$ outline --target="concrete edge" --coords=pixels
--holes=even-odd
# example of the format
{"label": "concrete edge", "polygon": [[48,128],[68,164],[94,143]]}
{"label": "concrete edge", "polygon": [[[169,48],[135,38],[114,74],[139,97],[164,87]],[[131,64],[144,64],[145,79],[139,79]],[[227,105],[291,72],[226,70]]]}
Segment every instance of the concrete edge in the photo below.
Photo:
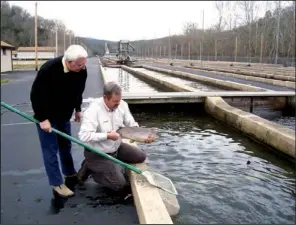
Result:
{"label": "concrete edge", "polygon": [[256,77],[256,73],[255,75],[239,72],[235,72],[219,69],[209,69],[205,68],[201,69],[200,67],[192,66],[184,66],[185,68],[189,68],[202,71],[211,71],[217,74],[224,75],[222,76],[234,77],[247,80],[256,81],[268,84],[284,87],[290,88],[294,88],[295,90],[295,82],[280,80],[271,79],[260,77]]}
{"label": "concrete edge", "polygon": [[260,74],[263,76],[279,76],[278,78],[285,76],[292,78],[295,78],[295,69],[292,71],[291,69],[290,71],[286,69],[281,68],[281,69],[268,68],[256,67],[253,65],[252,67],[240,66],[233,64],[233,68],[229,68],[229,65],[219,65],[209,64],[204,66],[206,67],[204,68],[220,68],[221,70],[221,66],[225,68],[223,69],[229,70],[233,69],[234,70],[239,70],[239,72],[247,73],[248,74],[253,73]]}
{"label": "concrete edge", "polygon": [[[280,70],[284,69],[285,71],[289,71],[293,73],[295,72],[295,67],[289,66],[291,67],[270,67],[271,64],[259,63],[253,63],[255,62],[251,63],[254,67],[252,68],[258,68],[262,69],[262,65],[263,67],[263,69],[275,70],[278,72],[283,72],[278,70]],[[225,64],[228,64],[232,63],[237,66],[245,66],[250,63],[246,62],[242,62],[226,61],[211,61],[203,60],[202,63],[207,66],[209,65],[213,65],[217,66]],[[156,62],[167,63],[168,60],[177,63],[199,63],[200,65],[201,61],[199,60],[194,60],[182,59],[184,60],[176,59],[172,59],[170,60],[166,58],[167,59],[158,59],[154,61]]]}
{"label": "concrete edge", "polygon": [[106,80],[105,75],[106,77],[104,69],[100,63],[99,68],[100,73],[101,71],[102,78],[104,85],[106,82]]}
{"label": "concrete edge", "polygon": [[143,73],[139,71],[136,71],[126,66],[122,66],[122,69],[132,74],[137,77],[140,77],[145,78],[158,83],[166,87],[167,88],[171,89],[175,91],[186,91],[190,92],[191,91],[193,92],[197,90],[197,89],[189,87],[190,86],[184,85],[180,85],[182,84],[175,85],[174,83],[164,79],[155,77],[148,74]]}
{"label": "concrete edge", "polygon": [[[272,78],[280,80],[283,79],[290,81],[295,81],[295,75],[288,71],[281,71],[281,75],[279,71],[277,71],[277,72],[273,70],[271,71],[266,69],[250,67],[245,67],[233,66],[233,67],[216,65],[206,65],[203,67],[198,66],[193,64],[193,66],[194,67],[196,67],[200,69],[215,70],[223,72],[227,72],[240,74],[244,75],[257,76],[265,78]],[[192,65],[182,65],[185,66],[192,66]],[[275,72],[276,73],[271,73],[271,72]]]}
{"label": "concrete edge", "polygon": [[280,151],[293,158],[296,158],[295,151],[295,131],[286,127],[267,120],[255,115],[236,108],[229,105],[220,97],[207,97],[205,101],[205,108],[206,112],[213,116],[213,117],[222,121],[241,131],[270,146]]}
{"label": "concrete edge", "polygon": [[[173,224],[171,217],[176,215],[179,213],[180,207],[176,197],[171,195],[167,196],[167,194],[160,190],[152,186],[139,175],[134,172],[129,170],[129,174],[132,191],[137,212],[140,224]],[[148,167],[145,161],[144,163],[133,165],[140,169],[147,169]],[[104,68],[100,64],[100,69],[102,77],[104,84],[106,81]],[[136,143],[131,143],[128,139],[123,139],[124,142],[129,144],[136,145]]]}
{"label": "concrete edge", "polygon": [[[173,224],[172,220],[160,193],[157,188],[153,187],[140,175],[134,172],[129,170],[128,174],[129,174],[132,191],[137,212],[140,224]],[[132,165],[142,170],[149,168],[145,162],[140,164]],[[123,139],[123,142],[136,146],[138,145],[135,142],[131,143],[128,139]]]}
{"label": "concrete edge", "polygon": [[238,83],[229,81],[220,80],[216,79],[189,73],[185,72],[169,70],[161,68],[152,67],[152,66],[143,65],[143,68],[150,70],[156,71],[157,72],[161,72],[178,77],[185,78],[189,78],[193,80],[201,82],[215,86],[231,89],[246,91],[270,91],[272,90],[257,87]]}

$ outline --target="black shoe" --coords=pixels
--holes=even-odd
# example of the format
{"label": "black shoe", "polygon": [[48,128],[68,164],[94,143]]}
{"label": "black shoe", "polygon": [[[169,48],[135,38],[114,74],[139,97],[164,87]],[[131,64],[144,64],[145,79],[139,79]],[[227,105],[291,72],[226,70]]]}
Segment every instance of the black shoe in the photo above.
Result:
{"label": "black shoe", "polygon": [[132,192],[131,187],[130,185],[126,185],[125,187],[117,191],[116,195],[120,197],[120,198],[124,200],[129,196],[131,195],[132,197]]}
{"label": "black shoe", "polygon": [[91,174],[91,172],[87,167],[85,160],[84,159],[81,165],[81,168],[79,170],[77,174],[77,179],[79,184],[83,184],[88,178]]}
{"label": "black shoe", "polygon": [[78,181],[77,174],[76,174],[72,176],[69,176],[65,177],[65,184],[70,190],[74,192],[75,191],[75,187],[78,183]]}

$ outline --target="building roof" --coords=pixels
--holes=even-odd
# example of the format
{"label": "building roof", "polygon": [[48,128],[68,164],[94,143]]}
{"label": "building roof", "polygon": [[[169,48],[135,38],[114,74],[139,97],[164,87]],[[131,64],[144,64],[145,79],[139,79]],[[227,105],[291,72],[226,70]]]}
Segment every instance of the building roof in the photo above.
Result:
{"label": "building roof", "polygon": [[14,50],[13,49],[12,54],[17,54],[17,52],[18,51]]}
{"label": "building roof", "polygon": [[[35,51],[35,47],[19,47],[17,50],[17,52],[33,52]],[[56,48],[54,47],[37,47],[38,52],[39,51],[48,52],[55,52]]]}
{"label": "building roof", "polygon": [[3,41],[1,41],[1,47],[14,48],[15,48],[15,47]]}

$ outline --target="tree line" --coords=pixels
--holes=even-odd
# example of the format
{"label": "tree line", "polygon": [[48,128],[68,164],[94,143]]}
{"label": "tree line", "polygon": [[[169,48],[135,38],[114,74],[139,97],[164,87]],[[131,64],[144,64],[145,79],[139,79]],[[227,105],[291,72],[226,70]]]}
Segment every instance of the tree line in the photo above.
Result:
{"label": "tree line", "polygon": [[[198,59],[201,55],[203,60],[238,60],[258,62],[274,63],[277,54],[279,58],[279,63],[293,59],[295,60],[295,1],[288,2],[287,6],[282,6],[280,1],[275,2],[239,1],[234,2],[226,1],[216,1],[215,4],[218,14],[217,23],[211,27],[206,29],[202,29],[201,23],[189,22],[185,23],[181,34],[169,36],[161,38],[148,40],[139,40],[132,43],[136,49],[133,55],[152,57],[163,57],[191,59]],[[93,38],[79,37],[74,37],[74,32],[68,29],[61,21],[51,20],[38,16],[38,46],[56,46],[56,28],[58,28],[58,51],[61,55],[66,47],[70,44],[78,43],[83,44],[88,49],[89,53],[97,55],[104,55],[105,46],[106,41],[110,50],[116,51],[117,43],[106,40],[101,40]],[[32,16],[25,10],[18,6],[11,5],[6,1],[1,1],[1,40],[13,45],[16,47],[23,46],[34,46],[34,16]],[[265,8],[265,13],[263,17],[256,16],[256,12],[261,8]],[[270,8],[269,4],[275,4],[274,10]],[[232,12],[227,14],[230,10],[231,7]]]}
{"label": "tree line", "polygon": [[[138,50],[133,54],[151,57],[160,57],[164,56],[172,58],[195,59],[199,59],[201,55],[203,60],[218,60],[237,61],[241,60],[246,61],[270,63],[274,63],[277,54],[279,58],[278,63],[284,63],[287,61],[295,60],[295,1],[287,2],[286,7],[281,7],[281,1],[273,2],[239,1],[233,3],[236,8],[233,13],[226,17],[224,12],[230,10],[226,7],[231,3],[228,1],[216,1],[216,7],[218,14],[217,23],[207,29],[200,28],[202,26],[194,22],[188,22],[184,24],[183,33],[179,35],[173,35],[168,37],[152,40],[146,40],[138,41],[133,43]],[[261,18],[256,16],[256,10],[265,8],[265,15]],[[275,9],[269,9],[272,2],[275,6]]]}
{"label": "tree line", "polygon": [[[1,40],[6,42],[16,47],[16,49],[21,46],[24,47],[30,47],[35,46],[35,17],[30,15],[28,12],[21,7],[13,5],[10,5],[8,1],[1,1]],[[47,46],[56,47],[56,36],[57,34],[58,45],[58,55],[63,54],[64,50],[71,44],[77,43],[85,45],[84,40],[81,39],[81,37],[75,37],[74,32],[70,30],[64,25],[62,21],[46,19],[38,15],[37,22],[37,30],[38,34],[37,39],[38,46]]]}

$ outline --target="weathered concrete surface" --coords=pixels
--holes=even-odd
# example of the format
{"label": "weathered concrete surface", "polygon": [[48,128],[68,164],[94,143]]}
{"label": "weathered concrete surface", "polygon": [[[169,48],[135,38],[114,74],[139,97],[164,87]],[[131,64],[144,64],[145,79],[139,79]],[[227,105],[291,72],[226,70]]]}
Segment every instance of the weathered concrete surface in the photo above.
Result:
{"label": "weathered concrete surface", "polygon": [[[157,78],[148,74],[144,73],[145,72],[136,71],[131,68],[123,66],[122,68],[132,74],[139,77],[143,78],[151,83],[151,80],[166,87],[171,90],[178,92],[194,92],[198,91],[197,89],[190,87],[186,85],[176,84],[168,79],[162,78]],[[259,105],[264,106],[271,107],[275,109],[280,109],[284,108],[288,104],[290,104],[290,100],[286,103],[286,97],[275,97],[267,98],[266,97],[261,100],[257,98],[253,98],[253,106]],[[200,77],[196,75],[185,73],[177,71],[172,71],[164,69],[156,68],[148,66],[145,66],[145,68],[157,71],[166,73],[169,75],[175,76],[183,78],[187,78],[197,81],[195,80],[201,81],[199,79],[203,80],[208,78]],[[273,92],[270,90],[263,89],[252,86],[239,84],[231,82],[227,82],[223,84],[225,89],[225,87],[229,89],[230,87],[238,89],[240,88],[244,91],[264,91]],[[251,105],[250,98],[242,99],[235,98],[229,97],[225,97],[225,101],[236,107],[243,107]],[[207,81],[210,85],[221,85],[222,82],[219,80],[209,78]],[[138,102],[140,101],[134,100],[129,100],[129,102]],[[203,102],[205,98],[201,98],[199,102]],[[184,101],[189,102],[189,100],[183,99]],[[166,101],[164,102],[169,102],[168,98]],[[288,99],[292,97],[288,97]],[[145,101],[141,102],[144,103]]]}
{"label": "weathered concrete surface", "polygon": [[214,117],[225,122],[230,125],[247,134],[268,145],[282,152],[291,157],[295,158],[295,131],[286,127],[269,121],[250,113],[241,110],[230,106],[223,99],[219,97],[207,97],[205,103],[205,107],[206,111]]}
{"label": "weathered concrete surface", "polygon": [[[177,199],[175,195],[168,194],[161,190],[150,185],[142,176],[135,173],[129,170],[130,177],[130,181],[132,188],[134,200],[136,206],[139,219],[141,224],[168,224],[172,223],[170,216],[174,216],[179,213],[180,207]],[[148,167],[145,161],[144,163],[133,165],[140,169],[147,169]],[[100,69],[102,73],[102,78],[104,82],[106,81],[104,69],[100,64]],[[132,144],[129,140],[125,139],[123,141],[129,144],[136,145],[135,141]],[[133,70],[125,66],[122,66],[129,72]]]}
{"label": "weathered concrete surface", "polygon": [[[199,68],[214,69],[220,69],[227,70],[233,72],[242,72],[243,75],[251,75],[258,74],[258,76],[262,77],[283,80],[281,79],[291,81],[295,80],[295,68],[294,71],[290,71],[284,68],[284,67],[279,70],[273,69],[275,68],[271,68],[265,69],[267,68],[254,67],[253,64],[250,68],[245,66],[243,67],[232,64],[232,66],[229,65],[231,64],[225,65],[220,65],[205,65]],[[194,64],[190,64],[194,66],[196,65]]]}
{"label": "weathered concrete surface", "polygon": [[288,97],[288,105],[292,107],[292,108],[296,108],[296,96],[292,96],[294,97]]}
{"label": "weathered concrete surface", "polygon": [[154,67],[170,70],[184,72],[189,73],[200,76],[217,79],[217,80],[222,81],[229,81],[237,83],[246,85],[260,88],[265,89],[277,91],[294,91],[295,89],[268,84],[256,81],[246,80],[238,78],[232,77],[223,76],[215,74],[214,73],[209,71],[205,71],[199,72],[194,69],[190,69],[186,68],[171,66],[167,65],[155,64],[150,64]]}
{"label": "weathered concrete surface", "polygon": [[[202,66],[205,67],[211,66],[224,67],[228,66],[232,63],[234,67],[239,68],[247,68],[251,70],[253,70],[257,69],[257,70],[269,72],[275,74],[282,74],[294,76],[295,74],[295,67],[283,67],[283,65],[279,64],[278,65],[272,64],[252,63],[250,63],[251,67],[247,67],[248,63],[249,62],[242,63],[244,62],[221,61],[207,61],[203,60],[202,62]],[[171,60],[167,59],[149,59],[147,60],[142,60],[143,62],[150,61],[156,63],[163,63],[167,64],[172,62],[177,65],[201,64],[201,60],[187,60],[189,59],[183,60],[175,59]]]}
{"label": "weathered concrete surface", "polygon": [[[205,70],[207,71],[211,71],[217,74],[225,76],[240,78],[247,80],[256,81],[264,83],[273,85],[278,86],[286,87],[295,89],[295,77],[294,77],[275,75],[270,74],[270,75],[251,72],[237,71],[232,71],[224,69],[212,68],[203,68],[195,66],[184,66],[185,68],[196,69],[197,71],[201,71]],[[270,78],[275,78],[273,79]]]}
{"label": "weathered concrete surface", "polygon": [[205,83],[212,85],[218,86],[225,88],[229,88],[237,90],[248,91],[269,91],[268,89],[260,88],[247,85],[233,82],[229,81],[225,81],[213,78],[201,76],[194,74],[189,73],[180,71],[175,71],[167,69],[160,68],[146,65],[143,65],[143,68],[159,72],[161,72],[174,76],[184,78],[189,78],[189,79]]}
{"label": "weathered concrete surface", "polygon": [[[159,189],[151,186],[146,180],[143,176],[129,170],[129,175],[134,199],[140,224],[172,224],[171,216],[177,215],[179,213],[180,207],[176,197],[166,193]],[[148,169],[146,162],[139,164],[134,164],[134,166],[142,170]],[[137,146],[136,142],[131,142],[127,139],[123,139],[125,143]]]}
{"label": "weathered concrete surface", "polygon": [[147,80],[149,80],[149,82],[153,81],[166,87],[167,88],[168,88],[175,91],[196,91],[196,89],[194,88],[188,87],[190,86],[180,84],[176,85],[172,82],[169,81],[165,79],[159,78],[157,78],[148,74],[143,73],[139,71],[136,71],[126,66],[122,66],[122,70],[123,69],[128,72],[136,76],[143,78]]}
{"label": "weathered concrete surface", "polygon": [[[1,224],[8,224],[99,224],[115,224],[119,221],[124,224],[134,224],[139,223],[135,207],[131,204],[124,205],[120,204],[106,205],[101,205],[97,201],[104,195],[103,190],[90,180],[86,184],[86,189],[77,191],[76,196],[68,200],[60,211],[51,204],[52,193],[45,173],[36,126],[23,118],[11,112],[6,112],[1,117]],[[19,103],[29,103],[29,94],[32,83],[36,75],[36,71],[13,71],[4,77],[12,82],[1,86],[1,100],[12,105]],[[88,76],[84,98],[94,97],[98,97],[102,95],[102,80],[98,68],[97,59],[89,59],[87,64]],[[83,148],[73,143],[72,148],[72,152],[76,169],[80,169],[80,164],[83,159]],[[30,104],[23,104],[15,107],[28,114],[32,114],[32,109]],[[72,134],[76,139],[80,124],[77,123],[72,123]]]}

